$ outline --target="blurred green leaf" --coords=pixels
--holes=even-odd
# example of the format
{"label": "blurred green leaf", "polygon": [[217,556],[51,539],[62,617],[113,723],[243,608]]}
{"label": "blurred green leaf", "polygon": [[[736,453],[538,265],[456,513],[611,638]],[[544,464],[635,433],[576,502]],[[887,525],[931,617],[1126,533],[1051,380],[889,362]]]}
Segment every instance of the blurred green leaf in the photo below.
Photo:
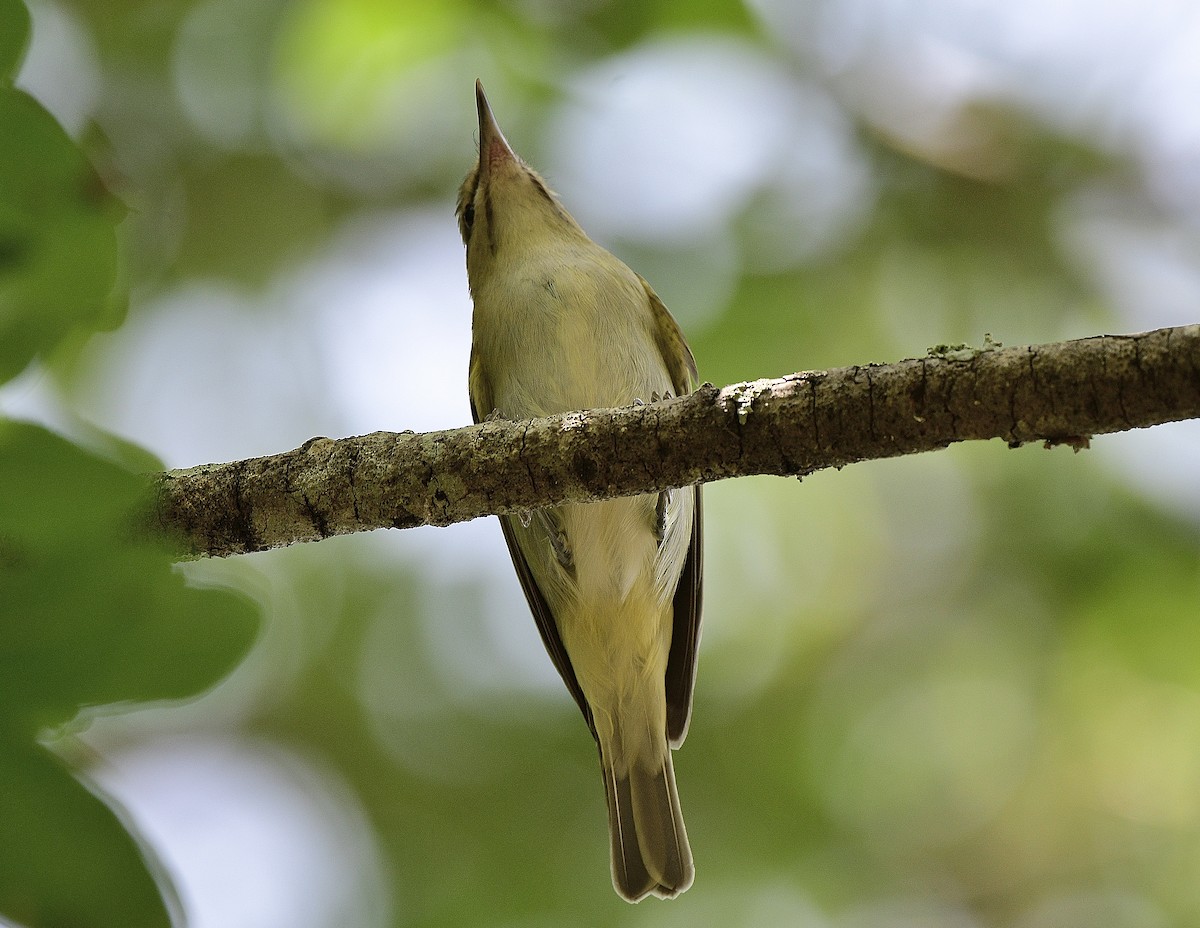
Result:
{"label": "blurred green leaf", "polygon": [[124,214],[119,202],[109,194],[85,156],[55,120],[38,102],[20,90],[0,87],[0,249],[0,383],[18,374],[33,357],[49,350],[77,325],[98,328],[118,323],[124,311],[120,296],[116,291],[118,262],[116,226]]}
{"label": "blurred green leaf", "polygon": [[289,101],[294,113],[312,135],[323,142],[354,148],[370,145],[383,130],[388,111],[393,105],[397,79],[418,69],[421,64],[452,49],[462,34],[465,13],[457,1],[430,4],[405,0],[310,0],[292,6],[279,35],[275,62],[281,95]]}
{"label": "blurred green leaf", "polygon": [[27,926],[77,926],[89,928],[165,928],[171,923],[161,889],[142,851],[113,810],[69,774],[61,762],[38,745],[0,740],[0,884],[0,911]]}
{"label": "blurred green leaf", "polygon": [[0,85],[9,84],[16,76],[28,45],[31,24],[29,12],[22,0],[0,0]]}
{"label": "blurred green leaf", "polygon": [[584,14],[589,26],[604,37],[615,48],[628,47],[656,31],[712,29],[736,34],[748,30],[752,21],[745,4],[723,0],[698,0],[686,4],[657,0],[656,2],[595,4],[584,9]]}
{"label": "blurred green leaf", "polygon": [[[189,178],[188,222],[178,269],[181,274],[197,276],[216,275],[264,286],[282,262],[323,239],[329,206],[312,186],[303,182],[277,161],[260,157],[215,160]],[[253,210],[245,209],[248,202],[256,204]]]}
{"label": "blurred green leaf", "polygon": [[[0,835],[0,910],[20,917],[29,912],[42,913],[34,924],[109,925],[166,924],[160,903],[145,901],[153,883],[130,838],[102,803],[68,777],[56,763],[34,752],[37,734],[73,719],[81,707],[119,702],[184,698],[212,685],[243,657],[257,631],[253,609],[245,600],[223,591],[190,589],[173,567],[170,553],[133,535],[134,516],[145,489],[145,480],[36,426],[0,419],[0,613],[0,733],[8,742],[3,802],[17,804],[22,814],[0,814],[9,836]],[[66,906],[91,913],[90,919],[68,916]],[[35,871],[37,880],[9,876]],[[123,897],[131,901],[125,910],[115,904]]]}

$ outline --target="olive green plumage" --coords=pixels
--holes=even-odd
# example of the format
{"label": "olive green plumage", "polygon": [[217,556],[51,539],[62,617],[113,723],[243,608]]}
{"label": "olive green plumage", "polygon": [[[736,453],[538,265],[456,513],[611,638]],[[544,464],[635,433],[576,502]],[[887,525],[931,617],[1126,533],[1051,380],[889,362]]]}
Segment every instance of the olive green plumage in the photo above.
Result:
{"label": "olive green plumage", "polygon": [[[609,813],[614,887],[625,898],[634,902],[649,894],[670,898],[687,889],[695,874],[676,789],[670,749],[682,743],[689,722],[701,606],[701,523],[699,487],[581,505],[568,505],[500,519],[510,554],[549,654],[583,713],[599,746]],[[589,239],[542,180],[510,150],[477,83],[480,157],[461,187],[457,210],[474,306],[469,388],[474,418],[522,419],[587,408],[617,406],[691,392],[697,384],[695,363],[678,325],[645,280]]]}

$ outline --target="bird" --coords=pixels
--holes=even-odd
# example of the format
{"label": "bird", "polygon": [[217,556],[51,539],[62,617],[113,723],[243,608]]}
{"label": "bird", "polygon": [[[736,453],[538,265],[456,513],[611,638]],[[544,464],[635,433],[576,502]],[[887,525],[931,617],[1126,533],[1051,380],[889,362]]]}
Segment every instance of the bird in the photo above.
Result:
{"label": "bird", "polygon": [[[690,721],[702,607],[702,494],[699,485],[626,498],[544,508],[499,517],[511,559],[546,649],[598,745],[608,813],[612,881],[617,894],[631,903],[651,895],[672,899],[693,884],[694,864],[678,797],[671,752],[683,743]],[[697,365],[679,326],[647,281],[590,239],[543,179],[513,151],[493,116],[481,82],[477,81],[478,159],[460,187],[456,212],[465,247],[468,282],[473,303],[469,390],[473,420],[521,420],[585,409],[645,403],[692,392],[697,386]]]}

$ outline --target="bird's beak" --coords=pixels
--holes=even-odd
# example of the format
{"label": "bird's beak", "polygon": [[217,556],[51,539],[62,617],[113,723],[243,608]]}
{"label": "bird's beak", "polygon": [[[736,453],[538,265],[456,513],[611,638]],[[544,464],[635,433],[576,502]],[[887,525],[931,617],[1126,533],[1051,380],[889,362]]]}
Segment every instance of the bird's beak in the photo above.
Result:
{"label": "bird's beak", "polygon": [[508,144],[491,111],[481,81],[477,80],[476,91],[479,132],[480,168],[482,173],[487,174],[502,162],[509,161],[516,161],[517,157]]}

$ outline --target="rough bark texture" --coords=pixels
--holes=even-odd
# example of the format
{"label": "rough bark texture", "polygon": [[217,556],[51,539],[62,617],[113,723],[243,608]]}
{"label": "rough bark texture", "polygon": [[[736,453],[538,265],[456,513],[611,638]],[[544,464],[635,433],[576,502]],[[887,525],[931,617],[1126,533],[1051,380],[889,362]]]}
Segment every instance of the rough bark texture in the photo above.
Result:
{"label": "rough bark texture", "polygon": [[152,523],[177,541],[181,554],[223,556],[384,527],[441,526],[489,514],[652,491],[750,474],[804,475],[829,467],[941,448],[960,440],[1001,438],[1013,446],[1034,440],[1085,447],[1089,436],[1200,416],[1200,325],[1121,336],[1103,336],[1047,345],[982,349],[948,349],[899,363],[851,367],[715,388],[707,384],[689,396],[644,406],[586,411],[524,422],[494,421],[455,430],[420,434],[379,432],[337,441],[319,437],[288,453],[224,464],[210,464],[156,475]]}

